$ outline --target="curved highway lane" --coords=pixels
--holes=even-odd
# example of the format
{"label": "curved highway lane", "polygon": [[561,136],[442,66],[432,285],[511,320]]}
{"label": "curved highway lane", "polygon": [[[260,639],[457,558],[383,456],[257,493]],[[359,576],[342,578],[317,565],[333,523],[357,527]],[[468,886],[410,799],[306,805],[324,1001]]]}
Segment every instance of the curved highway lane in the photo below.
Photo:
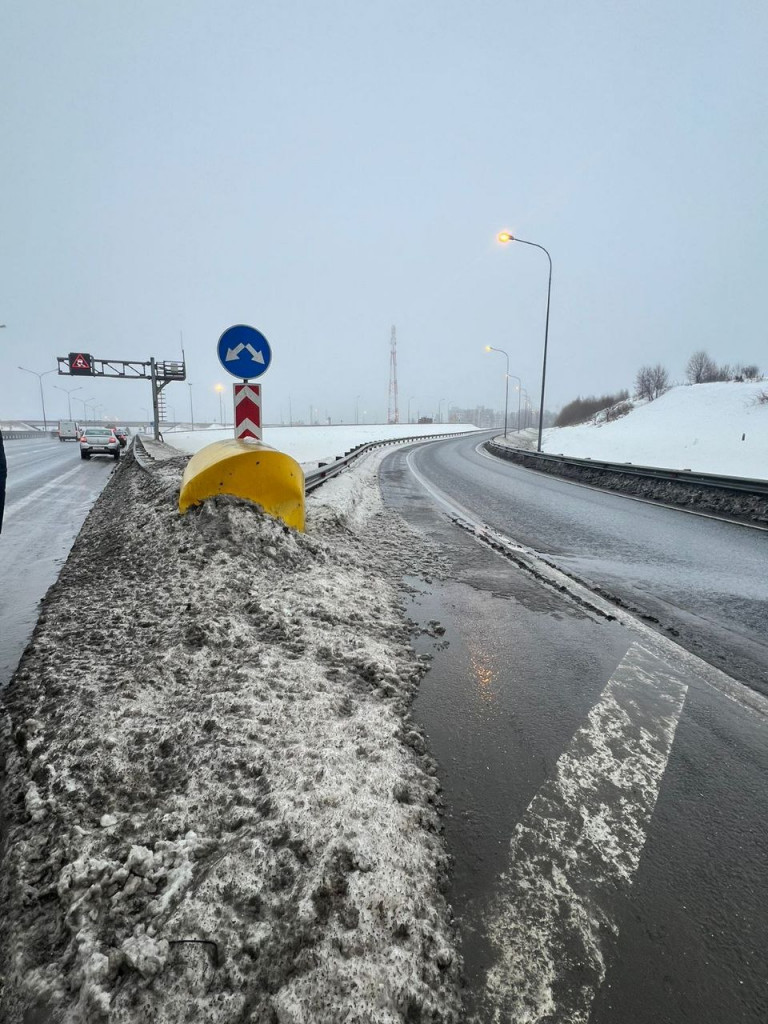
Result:
{"label": "curved highway lane", "polygon": [[[416,648],[431,659],[412,710],[437,761],[445,806],[445,838],[454,867],[448,896],[457,919],[466,980],[464,1019],[472,1024],[514,1021],[656,1024],[721,1024],[726,1021],[761,1024],[768,1019],[766,843],[768,839],[768,700],[738,682],[729,681],[668,636],[675,623],[693,620],[688,648],[716,634],[719,658],[733,663],[745,624],[729,614],[732,601],[742,600],[757,656],[740,664],[764,672],[760,624],[765,595],[759,575],[767,536],[601,493],[489,461],[475,451],[477,437],[439,442],[393,453],[381,465],[383,500],[421,534],[435,566],[434,575],[405,579],[403,601],[417,631]],[[650,615],[648,595],[665,612],[661,627],[581,601],[573,589],[539,580],[533,559],[511,560],[456,523],[434,496],[435,489],[457,501],[477,520],[545,555],[548,560],[617,587]]]}
{"label": "curved highway lane", "polygon": [[494,529],[543,556],[545,560],[594,589],[614,597],[705,661],[763,694],[768,694],[768,533],[622,497],[525,469],[478,451],[478,437],[465,437],[421,447],[411,454],[411,462],[426,479]]}

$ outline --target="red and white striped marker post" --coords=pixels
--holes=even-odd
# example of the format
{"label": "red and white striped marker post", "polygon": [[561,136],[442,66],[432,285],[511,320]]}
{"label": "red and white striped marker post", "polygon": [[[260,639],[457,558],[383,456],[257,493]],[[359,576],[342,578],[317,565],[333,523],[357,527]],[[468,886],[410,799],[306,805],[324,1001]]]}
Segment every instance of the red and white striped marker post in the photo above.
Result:
{"label": "red and white striped marker post", "polygon": [[233,385],[235,435],[235,439],[249,439],[262,440],[261,409],[261,389],[259,384],[242,383]]}

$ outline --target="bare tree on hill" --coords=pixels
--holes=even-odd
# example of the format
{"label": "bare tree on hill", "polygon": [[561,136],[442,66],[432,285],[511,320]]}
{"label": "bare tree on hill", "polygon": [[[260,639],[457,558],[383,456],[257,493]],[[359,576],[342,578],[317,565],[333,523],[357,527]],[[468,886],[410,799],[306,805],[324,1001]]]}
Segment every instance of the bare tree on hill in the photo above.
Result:
{"label": "bare tree on hill", "polygon": [[692,354],[688,361],[686,368],[686,373],[689,383],[694,384],[712,382],[718,379],[718,368],[715,363],[704,350],[698,350]]}
{"label": "bare tree on hill", "polygon": [[653,401],[669,389],[669,373],[660,363],[654,366],[643,366],[637,372],[635,380],[635,394],[637,398]]}

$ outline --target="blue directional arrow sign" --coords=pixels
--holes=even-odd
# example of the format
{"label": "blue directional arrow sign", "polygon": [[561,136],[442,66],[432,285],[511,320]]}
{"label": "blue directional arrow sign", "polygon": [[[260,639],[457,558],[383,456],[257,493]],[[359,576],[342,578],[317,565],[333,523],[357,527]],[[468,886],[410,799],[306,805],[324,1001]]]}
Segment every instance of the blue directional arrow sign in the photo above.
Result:
{"label": "blue directional arrow sign", "polygon": [[264,335],[254,328],[246,325],[236,325],[227,329],[220,337],[217,347],[218,358],[224,369],[235,377],[245,380],[256,378],[264,374],[269,367],[272,357],[270,345]]}

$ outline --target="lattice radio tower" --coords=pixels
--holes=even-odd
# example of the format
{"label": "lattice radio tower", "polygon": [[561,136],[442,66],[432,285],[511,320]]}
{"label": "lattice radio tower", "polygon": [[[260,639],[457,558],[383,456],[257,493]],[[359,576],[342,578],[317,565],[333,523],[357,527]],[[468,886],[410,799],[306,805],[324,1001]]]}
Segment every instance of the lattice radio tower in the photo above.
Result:
{"label": "lattice radio tower", "polygon": [[393,424],[399,424],[399,416],[397,371],[397,348],[396,329],[393,325],[391,331],[390,354],[389,391],[388,412],[388,423]]}

